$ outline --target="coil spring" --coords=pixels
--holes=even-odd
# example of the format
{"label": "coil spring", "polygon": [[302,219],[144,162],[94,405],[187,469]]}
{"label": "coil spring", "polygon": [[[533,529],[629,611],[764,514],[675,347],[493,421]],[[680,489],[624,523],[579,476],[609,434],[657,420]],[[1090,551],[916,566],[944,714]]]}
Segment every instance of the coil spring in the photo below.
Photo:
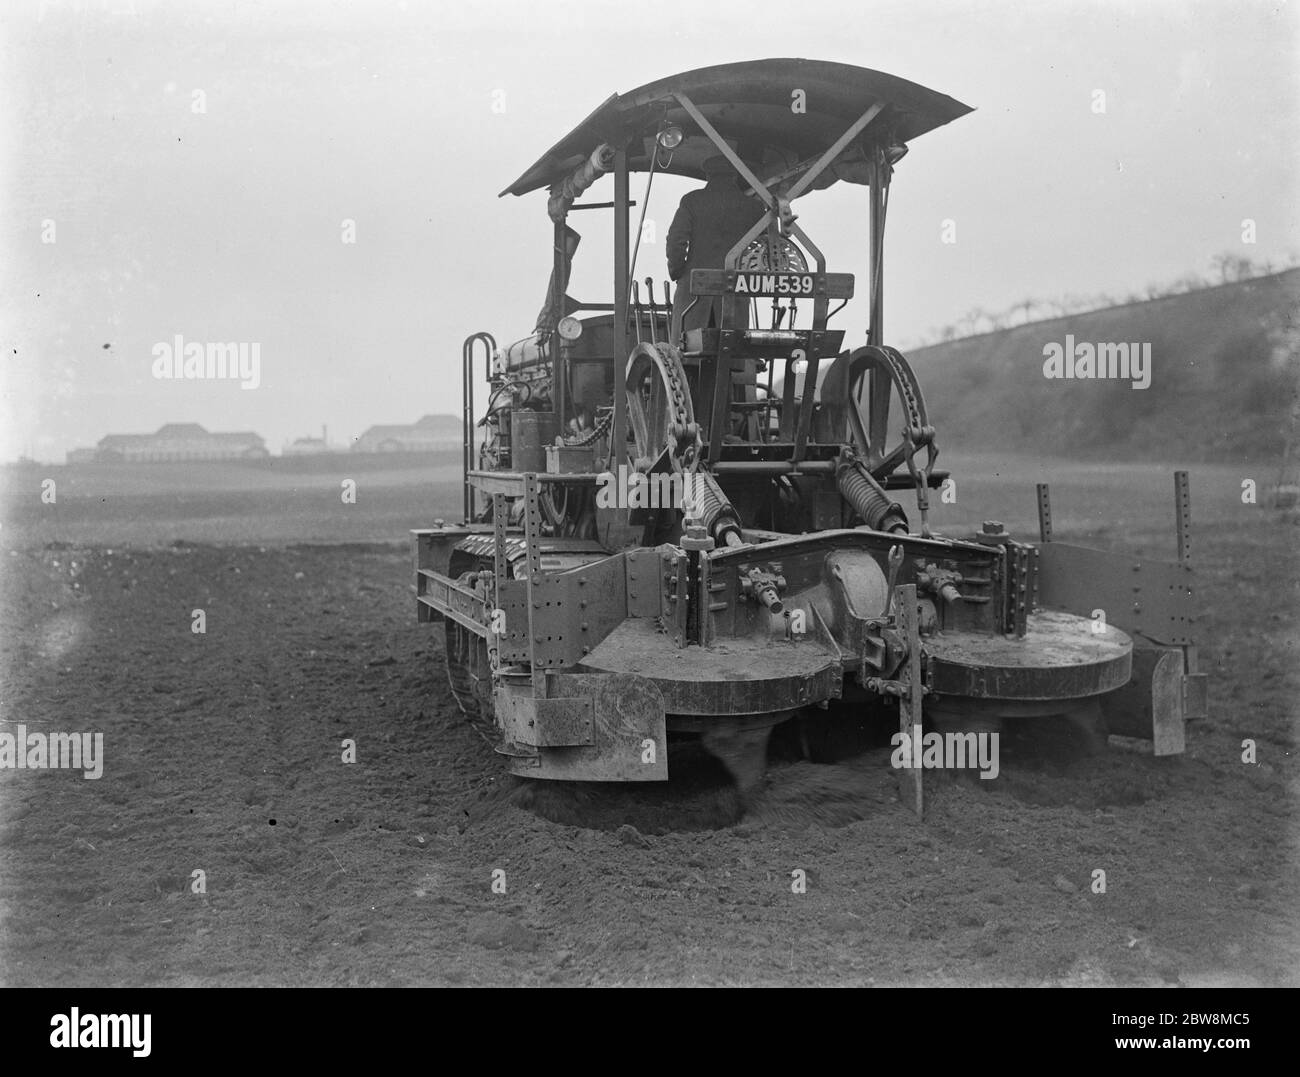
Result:
{"label": "coil spring", "polygon": [[867,525],[875,530],[908,533],[908,522],[900,505],[890,501],[886,493],[858,460],[840,467],[837,478],[838,485],[841,493]]}
{"label": "coil spring", "polygon": [[718,484],[716,479],[710,472],[697,472],[692,475],[690,489],[694,504],[692,515],[703,524],[713,537],[730,545],[734,545],[729,536],[734,535],[736,540],[740,539],[740,521],[736,511]]}

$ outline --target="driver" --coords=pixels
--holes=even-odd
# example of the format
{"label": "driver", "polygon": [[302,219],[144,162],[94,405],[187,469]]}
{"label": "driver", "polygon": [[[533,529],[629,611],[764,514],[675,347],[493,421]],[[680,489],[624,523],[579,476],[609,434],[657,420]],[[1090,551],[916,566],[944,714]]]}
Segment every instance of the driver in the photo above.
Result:
{"label": "driver", "polygon": [[[725,156],[717,155],[706,160],[702,166],[707,181],[704,188],[689,192],[683,197],[668,232],[666,241],[669,275],[674,282],[680,282],[675,290],[670,340],[677,342],[687,329],[716,327],[721,317],[721,296],[701,296],[689,313],[685,313],[695,297],[689,292],[690,270],[703,268],[722,269],[727,253],[766,212],[761,202],[742,193],[736,183],[737,173]],[[748,327],[749,303],[737,303],[737,330]]]}

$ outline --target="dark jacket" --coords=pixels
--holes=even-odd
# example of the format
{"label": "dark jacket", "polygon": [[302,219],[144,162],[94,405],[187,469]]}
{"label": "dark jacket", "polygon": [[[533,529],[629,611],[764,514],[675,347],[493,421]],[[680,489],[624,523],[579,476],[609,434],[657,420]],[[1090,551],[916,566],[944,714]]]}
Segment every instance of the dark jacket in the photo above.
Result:
{"label": "dark jacket", "polygon": [[[727,253],[764,214],[764,207],[759,200],[742,194],[736,186],[732,175],[711,178],[704,188],[687,193],[682,199],[668,232],[666,243],[669,275],[677,284],[673,306],[674,325],[681,325],[677,332],[716,325],[721,313],[721,297],[702,297],[686,317],[681,317],[693,298],[689,291],[690,270],[702,268],[722,269]],[[748,325],[748,303],[741,303],[738,328]]]}

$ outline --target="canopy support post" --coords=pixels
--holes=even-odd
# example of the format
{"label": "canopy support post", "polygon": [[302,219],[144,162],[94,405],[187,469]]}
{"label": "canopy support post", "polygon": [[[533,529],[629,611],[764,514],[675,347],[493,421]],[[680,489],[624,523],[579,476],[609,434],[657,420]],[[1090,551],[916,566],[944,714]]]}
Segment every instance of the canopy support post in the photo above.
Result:
{"label": "canopy support post", "polygon": [[629,197],[630,190],[627,148],[619,145],[614,155],[614,225],[613,278],[616,283],[614,299],[614,417],[611,435],[611,467],[616,470],[626,454],[627,432],[627,404],[624,386],[627,362],[632,350],[629,332],[629,303],[628,286],[630,270],[629,231],[630,218]]}

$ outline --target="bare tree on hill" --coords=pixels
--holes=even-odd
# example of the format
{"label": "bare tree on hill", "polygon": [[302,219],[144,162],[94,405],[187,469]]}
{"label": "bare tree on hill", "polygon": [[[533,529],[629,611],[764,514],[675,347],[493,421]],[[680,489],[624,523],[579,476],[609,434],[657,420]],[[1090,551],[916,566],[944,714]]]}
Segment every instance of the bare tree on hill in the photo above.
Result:
{"label": "bare tree on hill", "polygon": [[1211,258],[1211,265],[1219,273],[1219,283],[1227,283],[1245,280],[1260,275],[1263,267],[1256,267],[1255,263],[1248,257],[1242,256],[1233,252],[1223,252]]}
{"label": "bare tree on hill", "polygon": [[1105,293],[1088,297],[1072,293],[1042,299],[1028,297],[1014,303],[1003,313],[992,312],[980,307],[972,308],[953,322],[925,333],[921,346],[937,342],[949,342],[964,337],[993,332],[1047,318],[1057,318],[1102,309],[1122,303],[1135,303],[1191,293],[1222,283],[1231,283],[1273,274],[1300,266],[1300,252],[1290,251],[1278,263],[1271,259],[1256,261],[1232,252],[1220,253],[1210,261],[1218,278],[1217,282],[1199,273],[1189,272],[1170,282],[1151,282],[1119,299]]}

